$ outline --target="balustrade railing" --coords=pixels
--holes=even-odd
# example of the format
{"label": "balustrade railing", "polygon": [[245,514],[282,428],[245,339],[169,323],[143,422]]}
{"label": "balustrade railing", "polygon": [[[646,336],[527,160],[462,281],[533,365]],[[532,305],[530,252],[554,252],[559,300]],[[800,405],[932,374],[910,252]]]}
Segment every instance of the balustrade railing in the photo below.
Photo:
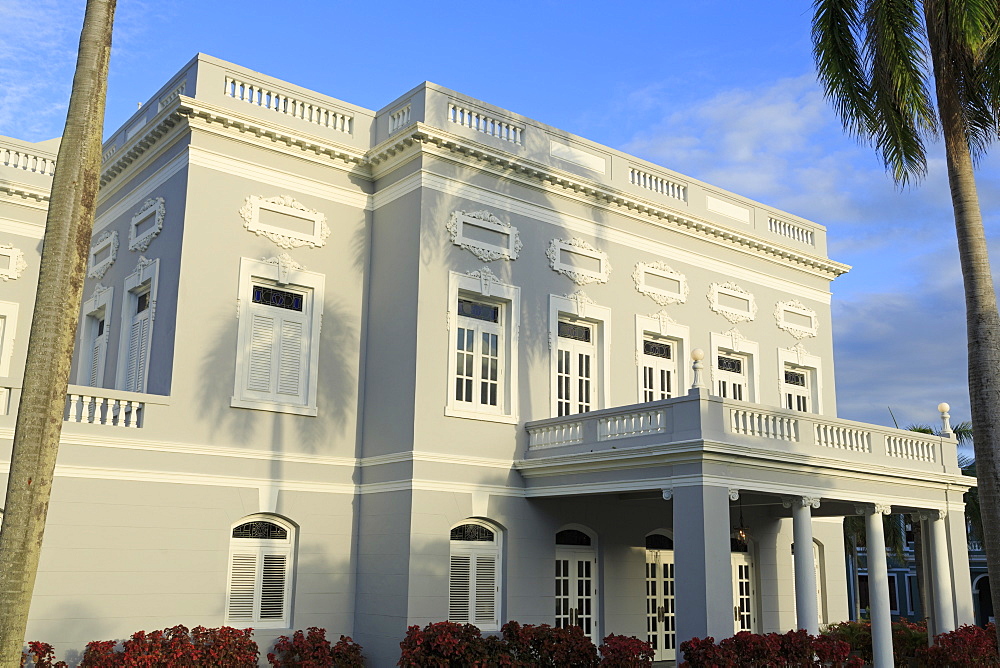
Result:
{"label": "balustrade railing", "polygon": [[734,433],[793,442],[798,442],[798,420],[785,415],[771,413],[765,410],[756,410],[740,408],[732,408],[730,412],[731,428]]}
{"label": "balustrade railing", "polygon": [[825,447],[860,452],[871,452],[871,432],[862,429],[818,422],[813,425],[816,444]]}
{"label": "balustrade railing", "polygon": [[523,128],[515,124],[497,119],[477,111],[471,110],[449,102],[448,121],[518,145],[522,144]]}
{"label": "balustrade railing", "polygon": [[815,245],[815,238],[814,231],[802,226],[775,218],[769,216],[768,223],[769,231],[778,235],[803,243],[810,245]]}
{"label": "balustrade railing", "polygon": [[886,447],[886,454],[891,457],[926,462],[936,462],[936,443],[925,439],[893,435],[886,435],[885,439]]}
{"label": "balustrade railing", "polygon": [[687,201],[687,185],[634,168],[629,168],[629,179],[631,184],[681,201]]}
{"label": "balustrade railing", "polygon": [[76,423],[97,424],[116,427],[131,428],[141,428],[145,402],[133,399],[118,397],[106,396],[108,391],[93,387],[93,393],[68,392],[64,418],[66,422]]}
{"label": "balustrade railing", "polygon": [[616,414],[599,418],[598,427],[598,440],[610,440],[657,433],[665,432],[666,421],[665,412],[661,409]]}
{"label": "balustrade railing", "polygon": [[56,162],[54,158],[37,155],[15,148],[0,146],[0,165],[8,167],[49,176],[53,175]]}
{"label": "balustrade railing", "polygon": [[391,135],[409,124],[411,120],[411,105],[408,104],[403,107],[391,113],[389,117],[389,132]]}
{"label": "balustrade railing", "polygon": [[582,421],[577,421],[552,424],[529,429],[529,447],[540,447],[565,445],[583,442]]}
{"label": "balustrade railing", "polygon": [[352,134],[353,116],[282,92],[273,90],[262,85],[226,75],[224,93],[228,97],[318,125],[348,134]]}

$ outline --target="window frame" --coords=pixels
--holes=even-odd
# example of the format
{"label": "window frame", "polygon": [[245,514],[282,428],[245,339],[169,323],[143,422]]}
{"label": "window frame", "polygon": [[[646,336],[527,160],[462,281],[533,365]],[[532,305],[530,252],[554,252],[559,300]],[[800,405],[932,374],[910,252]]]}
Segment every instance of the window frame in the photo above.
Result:
{"label": "window frame", "polygon": [[[518,422],[518,334],[520,323],[520,287],[502,283],[486,266],[482,270],[465,274],[449,272],[449,281],[447,317],[448,325],[447,348],[448,360],[446,382],[447,390],[444,414],[451,417],[485,420],[513,424]],[[465,322],[469,324],[479,322],[459,316],[457,310],[459,298],[500,307],[498,329],[499,333],[498,350],[500,354],[498,398],[498,407],[484,405],[478,401],[479,388],[475,387],[473,392],[474,402],[462,402],[455,397],[455,380],[457,376],[457,355],[456,346],[458,330]],[[477,352],[477,369],[480,358]]]}
{"label": "window frame", "polygon": [[0,256],[8,258],[8,263],[6,268],[0,268],[0,280],[5,282],[9,280],[17,280],[27,268],[27,264],[24,252],[11,244],[0,244]]}
{"label": "window frame", "polygon": [[[470,252],[482,261],[489,262],[501,259],[511,261],[516,260],[523,247],[517,228],[497,217],[487,210],[469,212],[462,210],[455,210],[450,216],[446,227],[451,239],[451,243]],[[477,227],[506,237],[504,245],[496,244],[474,238],[465,234],[465,226]]]}
{"label": "window frame", "polygon": [[787,392],[784,374],[785,370],[807,373],[807,382],[809,386],[811,407],[808,412],[812,414],[823,414],[822,390],[823,386],[822,362],[820,357],[807,353],[802,348],[778,349],[778,405],[782,408],[788,410],[785,401]]}
{"label": "window frame", "polygon": [[[292,614],[297,556],[297,526],[285,519],[274,514],[260,513],[241,518],[230,526],[224,617],[226,624],[235,628],[283,629],[292,627]],[[282,606],[282,617],[278,619],[262,619],[260,612],[263,595],[263,562],[266,555],[280,555],[286,557],[286,567],[284,577],[284,596]],[[246,555],[253,553],[255,560],[254,588],[252,606],[254,611],[250,619],[231,617],[231,606],[233,595],[233,585],[234,557],[238,554]],[[287,531],[287,536],[284,540],[276,539],[234,538],[231,532],[240,525],[255,521],[269,522],[276,525]]]}
{"label": "window frame", "polygon": [[648,337],[670,343],[674,346],[674,360],[676,367],[675,376],[676,380],[674,398],[688,393],[690,365],[686,363],[690,349],[690,328],[685,325],[680,325],[667,315],[665,311],[648,316],[635,315],[635,353],[637,386],[637,398],[640,403],[644,403],[644,342]]}
{"label": "window frame", "polygon": [[148,293],[149,297],[149,324],[146,337],[146,358],[141,378],[134,389],[128,390],[143,393],[147,391],[150,363],[152,356],[152,343],[154,339],[155,319],[158,287],[159,259],[148,259],[141,256],[135,270],[124,280],[124,292],[122,303],[116,376],[116,389],[126,390],[128,381],[128,359],[132,321],[139,297]]}
{"label": "window frame", "polygon": [[[162,230],[165,213],[164,197],[148,198],[131,219],[129,227],[129,250],[144,252],[152,241]],[[141,224],[153,217],[153,224],[145,231],[139,234],[138,229]]]}
{"label": "window frame", "polygon": [[610,372],[610,338],[608,329],[611,321],[611,309],[597,304],[584,293],[578,292],[567,296],[549,294],[549,338],[550,360],[550,410],[553,417],[558,416],[558,356],[559,346],[558,325],[560,321],[587,324],[593,326],[594,331],[596,359],[593,368],[595,373],[591,380],[596,386],[592,391],[593,402],[592,411],[608,407],[610,403],[610,390],[609,386]]}
{"label": "window frame", "polygon": [[[452,599],[455,582],[455,575],[453,569],[455,556],[470,556],[470,573],[468,585],[469,596],[468,603],[469,607],[468,614],[460,623],[469,623],[475,625],[482,631],[499,631],[503,602],[503,569],[504,565],[503,554],[503,532],[498,526],[490,522],[474,518],[467,518],[449,527],[449,532],[457,527],[469,524],[483,527],[493,532],[494,541],[458,541],[449,539],[447,591],[447,620],[453,621]],[[494,619],[488,624],[476,624],[475,614],[476,602],[474,594],[477,590],[475,571],[479,569],[475,565],[477,556],[494,556]]]}
{"label": "window frame", "polygon": [[[322,318],[324,303],[325,275],[305,270],[284,253],[281,258],[272,258],[272,261],[241,257],[238,284],[238,311],[239,325],[237,331],[234,390],[230,405],[235,408],[242,408],[311,416],[318,415],[317,400],[319,360]],[[249,371],[249,350],[253,316],[257,309],[252,302],[252,291],[255,284],[273,286],[281,290],[305,293],[303,321],[309,328],[305,335],[307,351],[302,371],[309,375],[304,384],[304,396],[302,402],[284,402],[274,395],[266,397],[248,387],[247,378]]]}
{"label": "window frame", "polygon": [[[91,298],[84,302],[82,310],[83,315],[79,327],[79,351],[77,375],[77,384],[85,386],[103,387],[106,375],[108,344],[110,338],[113,313],[114,288],[97,284]],[[104,319],[103,339],[100,343],[99,360],[96,380],[91,377],[94,349],[97,344],[97,327],[98,319]]]}
{"label": "window frame", "polygon": [[[760,403],[760,358],[759,345],[744,338],[736,329],[724,333],[710,332],[710,345],[711,353],[710,364],[712,380],[710,394],[718,396],[718,384],[721,372],[718,368],[718,359],[719,355],[740,357],[744,359],[748,368],[746,372],[747,384],[747,396],[742,401],[752,403]],[[730,396],[726,400],[733,400]]]}
{"label": "window frame", "polygon": [[[14,302],[0,301],[0,316],[3,320],[3,326],[0,330],[0,377],[9,377],[14,349],[14,343],[17,333],[17,325],[19,304]],[[1,410],[4,405],[0,405]]]}
{"label": "window frame", "polygon": [[[88,266],[87,277],[100,280],[111,266],[116,261],[119,244],[117,230],[106,231],[93,241],[88,253]],[[105,250],[109,251],[107,257],[100,261],[97,261],[98,254]]]}

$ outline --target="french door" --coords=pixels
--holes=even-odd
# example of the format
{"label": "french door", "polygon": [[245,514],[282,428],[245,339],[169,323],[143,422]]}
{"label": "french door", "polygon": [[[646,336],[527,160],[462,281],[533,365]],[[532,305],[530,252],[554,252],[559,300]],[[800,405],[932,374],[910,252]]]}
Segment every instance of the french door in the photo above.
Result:
{"label": "french door", "polygon": [[676,614],[674,594],[674,554],[672,550],[646,550],[646,600],[647,640],[654,650],[654,661],[676,660]]}
{"label": "french door", "polygon": [[597,627],[596,556],[592,547],[568,547],[560,546],[556,548],[555,573],[555,627],[560,628],[579,626],[585,635],[596,643],[601,640]]}
{"label": "french door", "polygon": [[739,552],[733,552],[731,556],[733,584],[733,594],[734,604],[733,609],[734,633],[745,631],[756,632],[757,624],[757,605],[752,562],[749,553]]}

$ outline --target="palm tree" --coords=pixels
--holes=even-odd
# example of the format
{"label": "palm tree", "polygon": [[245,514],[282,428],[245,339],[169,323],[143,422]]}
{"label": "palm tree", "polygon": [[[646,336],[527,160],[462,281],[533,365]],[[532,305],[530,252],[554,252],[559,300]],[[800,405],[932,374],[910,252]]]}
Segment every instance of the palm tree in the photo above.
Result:
{"label": "palm tree", "polygon": [[102,135],[113,17],[116,0],[88,0],[84,19],[65,129],[59,150],[46,223],[37,292],[30,333],[21,399],[17,416],[0,541],[0,668],[15,668],[21,665],[21,654],[43,536],[61,430],[75,334],[81,302],[85,264],[93,223],[99,179]]}
{"label": "palm tree", "polygon": [[[994,0],[815,0],[812,35],[819,78],[847,130],[876,147],[893,179],[902,186],[926,174],[925,140],[943,135],[966,300],[969,386],[987,560],[991,581],[1000,581],[1000,332],[1000,322],[973,170],[974,163],[998,136],[1000,109],[1000,5]],[[994,608],[1000,610],[1000,586],[994,594]]]}
{"label": "palm tree", "polygon": [[[860,611],[859,548],[866,547],[866,528],[863,516],[844,516],[844,530],[845,548],[848,560],[852,567],[853,588],[854,594],[852,616],[855,620],[860,620]],[[901,562],[905,557],[904,551],[906,542],[905,525],[900,514],[882,515],[884,537],[887,555]]]}

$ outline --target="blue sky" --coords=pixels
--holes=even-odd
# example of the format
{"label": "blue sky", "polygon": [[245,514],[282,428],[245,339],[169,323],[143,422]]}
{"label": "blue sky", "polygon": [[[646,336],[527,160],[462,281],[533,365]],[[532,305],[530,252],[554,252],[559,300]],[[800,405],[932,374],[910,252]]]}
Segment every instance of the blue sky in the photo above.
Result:
{"label": "blue sky", "polygon": [[[853,265],[853,270],[833,283],[838,399],[840,417],[890,425],[889,405],[900,424],[937,422],[936,404],[948,401],[955,420],[968,419],[963,297],[951,207],[940,145],[932,147],[929,176],[920,186],[899,192],[872,151],[844,134],[816,84],[811,56],[809,2],[657,2],[622,4],[590,1],[424,2],[234,2],[119,0],[110,75],[106,133],[116,128],[173,73],[200,51],[375,110],[423,80],[429,80],[827,225],[832,258]],[[61,134],[84,2],[67,0],[0,0],[0,133],[36,142]],[[994,257],[1000,255],[997,239],[1000,162],[991,157],[983,162],[977,180]]]}

